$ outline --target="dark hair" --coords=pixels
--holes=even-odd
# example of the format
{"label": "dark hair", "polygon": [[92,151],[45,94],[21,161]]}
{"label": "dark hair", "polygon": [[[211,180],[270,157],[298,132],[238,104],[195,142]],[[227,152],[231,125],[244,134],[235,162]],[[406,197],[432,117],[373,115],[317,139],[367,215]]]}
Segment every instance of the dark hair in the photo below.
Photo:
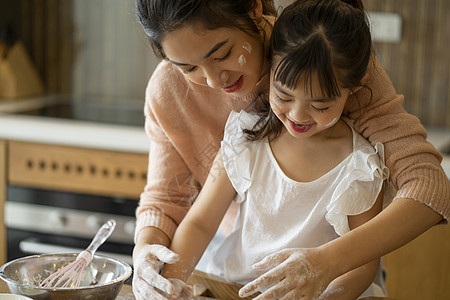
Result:
{"label": "dark hair", "polygon": [[[256,0],[236,0],[232,1],[228,0],[136,0],[136,11],[138,20],[143,27],[150,40],[151,47],[156,56],[162,59],[167,58],[161,45],[166,33],[174,31],[187,24],[200,25],[205,29],[212,30],[224,27],[237,28],[251,35],[259,35],[259,29],[249,14],[256,5]],[[276,16],[276,11],[274,5],[273,0],[262,0],[263,10],[263,14]]]}
{"label": "dark hair", "polygon": [[[369,24],[361,1],[317,0],[298,0],[284,9],[275,23],[270,39],[268,53],[269,67],[273,72],[274,80],[278,81],[290,88],[296,88],[300,79],[304,79],[305,88],[309,88],[312,93],[312,74],[317,71],[320,88],[323,94],[329,97],[340,97],[339,87],[351,89],[361,85],[361,80],[366,73],[372,52],[372,44]],[[257,140],[273,133],[273,138],[279,135],[283,126],[270,108],[270,101],[266,98],[260,102],[256,109],[261,118],[253,130],[246,131],[249,139]],[[277,67],[273,65],[274,61],[278,63]]]}

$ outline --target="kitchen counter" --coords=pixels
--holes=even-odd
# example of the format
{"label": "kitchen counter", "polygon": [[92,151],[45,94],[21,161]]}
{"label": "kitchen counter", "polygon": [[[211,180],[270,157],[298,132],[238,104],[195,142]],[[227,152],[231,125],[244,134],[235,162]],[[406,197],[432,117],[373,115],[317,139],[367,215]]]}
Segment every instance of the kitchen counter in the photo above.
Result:
{"label": "kitchen counter", "polygon": [[[116,300],[135,300],[135,298],[132,291],[132,286],[130,285],[124,284],[122,287]],[[0,293],[10,293],[9,289],[4,281],[0,279]],[[360,300],[395,300],[395,299],[387,297],[367,297]],[[193,297],[192,299],[202,300],[211,299],[215,299],[213,298],[209,298],[198,296],[200,297]]]}
{"label": "kitchen counter", "polygon": [[[123,285],[123,286],[116,300],[135,300],[135,298],[132,292],[132,288],[131,285]],[[0,293],[9,293],[9,291],[7,286],[3,280],[0,280]],[[364,300],[395,300],[391,298],[370,297],[368,298],[361,299]],[[199,296],[198,299],[202,299]]]}
{"label": "kitchen counter", "polygon": [[146,135],[143,127],[110,124],[82,121],[60,119],[47,117],[34,116],[0,113],[0,139],[13,140],[78,147],[138,153],[148,153],[149,147],[149,140]]}
{"label": "kitchen counter", "polygon": [[[7,101],[0,99],[0,215],[5,214],[6,192],[9,185],[13,186],[38,189],[42,191],[72,193],[108,197],[114,200],[115,215],[121,217],[125,215],[118,205],[120,199],[138,200],[146,183],[149,147],[150,143],[143,126],[143,101],[122,101],[121,105],[113,103],[109,106],[96,106],[82,107],[82,111],[86,111],[88,119],[77,118],[76,114],[67,119],[62,117],[35,114],[55,111],[41,108],[54,98],[35,99]],[[7,238],[4,220],[0,221],[0,265],[7,261]],[[93,208],[87,209],[85,203],[78,200],[70,204],[89,217],[89,212],[96,212]],[[116,112],[129,111],[132,105],[132,113],[123,118]],[[128,237],[133,229],[130,225],[127,230],[121,229]],[[57,224],[58,235],[66,225]],[[135,122],[126,123],[129,119],[138,120],[139,124]],[[72,112],[78,112],[80,107],[74,107]],[[53,233],[50,226],[46,233]],[[104,117],[100,116],[100,112],[105,112]]]}
{"label": "kitchen counter", "polygon": [[[116,300],[135,300],[135,298],[132,292],[132,290],[131,285],[123,285],[123,286]],[[6,284],[3,280],[0,280],[0,293],[10,293],[8,288]]]}
{"label": "kitchen counter", "polygon": [[46,96],[14,100],[0,100],[0,139],[77,147],[138,153],[148,153],[149,147],[149,140],[146,135],[143,124],[144,120],[143,112],[144,102],[140,99],[133,99],[80,98],[73,95],[44,95]]}

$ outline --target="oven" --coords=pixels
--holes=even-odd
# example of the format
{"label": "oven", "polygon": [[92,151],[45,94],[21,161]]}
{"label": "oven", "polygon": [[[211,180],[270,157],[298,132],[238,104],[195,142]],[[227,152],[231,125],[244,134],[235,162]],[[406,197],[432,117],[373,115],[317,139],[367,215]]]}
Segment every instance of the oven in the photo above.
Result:
{"label": "oven", "polygon": [[135,224],[135,211],[137,204],[137,200],[115,197],[108,197],[39,189],[11,185],[7,186],[7,200],[5,206],[5,222],[7,233],[7,261],[20,257],[35,254],[63,252],[71,252],[78,253],[87,247],[101,225],[109,219],[114,219],[117,223],[114,231],[107,241],[100,247],[97,253],[116,258],[132,264],[131,255],[134,244],[133,240]]}
{"label": "oven", "polygon": [[111,218],[116,221],[115,230],[105,243],[101,245],[97,253],[116,258],[132,264],[131,256],[134,243],[135,215],[139,197],[146,183],[148,152],[148,141],[144,131],[143,100],[131,99],[112,99],[88,98],[78,99],[73,96],[52,96],[0,104],[0,116],[10,129],[1,131],[4,139],[8,140],[7,163],[7,183],[4,216],[6,230],[7,260],[34,254],[65,252],[80,252],[88,246],[102,224]]}

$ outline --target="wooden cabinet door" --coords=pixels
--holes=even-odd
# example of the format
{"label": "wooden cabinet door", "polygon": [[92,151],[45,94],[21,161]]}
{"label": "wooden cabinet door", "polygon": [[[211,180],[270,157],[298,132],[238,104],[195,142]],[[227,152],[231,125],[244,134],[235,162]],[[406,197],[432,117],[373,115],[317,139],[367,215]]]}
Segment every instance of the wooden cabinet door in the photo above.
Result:
{"label": "wooden cabinet door", "polygon": [[6,199],[7,171],[7,141],[3,140],[0,140],[0,265],[3,265],[6,261],[7,246],[6,243],[6,230],[4,220],[4,207]]}
{"label": "wooden cabinet door", "polygon": [[437,225],[427,231],[416,239],[404,246],[385,256],[384,261],[384,265],[387,271],[387,286],[388,294],[395,299],[421,300],[430,299],[450,299],[450,225]]}

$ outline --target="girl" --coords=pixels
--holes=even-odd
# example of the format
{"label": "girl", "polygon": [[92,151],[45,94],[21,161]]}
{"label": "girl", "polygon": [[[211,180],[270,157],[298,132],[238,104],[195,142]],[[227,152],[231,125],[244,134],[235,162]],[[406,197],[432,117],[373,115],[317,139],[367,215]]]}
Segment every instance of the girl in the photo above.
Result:
{"label": "girl", "polygon": [[[316,277],[301,248],[320,247],[366,222],[380,212],[383,204],[382,187],[388,171],[383,163],[383,144],[377,144],[375,149],[340,117],[350,94],[363,87],[361,81],[367,70],[371,54],[371,39],[369,27],[361,7],[354,7],[337,0],[298,0],[284,10],[276,22],[271,35],[269,50],[270,80],[270,100],[264,100],[259,110],[260,117],[247,112],[231,113],[226,125],[222,146],[200,195],[176,231],[170,249],[179,255],[179,261],[163,268],[164,277],[187,280],[202,253],[215,233],[227,209],[237,193],[240,206],[239,217],[232,232],[219,248],[209,267],[209,272],[231,281],[245,284],[257,278],[268,265],[277,266],[271,274],[261,276],[259,280],[276,276],[277,268],[283,270],[271,288],[257,298],[317,299],[327,285],[319,280],[318,294],[302,282]],[[339,277],[329,285],[321,299],[356,299],[370,286],[364,296],[385,296],[380,287],[372,283],[380,261],[376,259]],[[244,287],[242,296],[249,295]]]}
{"label": "girl", "polygon": [[[155,289],[170,290],[173,286],[158,274],[159,266],[173,261],[174,255],[167,249],[177,226],[182,220],[198,192],[197,187],[204,183],[222,138],[224,126],[230,111],[250,110],[250,105],[257,96],[268,92],[268,77],[266,73],[266,47],[274,19],[273,3],[269,0],[137,0],[136,5],[139,19],[149,37],[155,53],[164,59],[152,75],[146,92],[146,130],[151,140],[148,181],[137,212],[136,245],[133,253],[134,265],[133,289],[137,294]],[[345,242],[335,245],[332,251],[309,251],[307,255],[318,278],[329,282],[338,276],[377,258],[405,244],[441,220],[450,216],[450,185],[440,165],[440,155],[425,139],[425,132],[418,119],[406,113],[401,105],[403,98],[396,94],[388,77],[374,59],[362,83],[371,89],[360,89],[349,95],[344,110],[344,115],[353,121],[355,130],[370,140],[373,145],[381,141],[385,147],[387,165],[390,169],[392,181],[398,190],[395,201],[372,220],[345,235]],[[236,205],[232,205],[222,223],[222,230],[234,221]],[[331,266],[320,263],[329,260],[336,262]],[[357,248],[362,240],[367,248]]]}

